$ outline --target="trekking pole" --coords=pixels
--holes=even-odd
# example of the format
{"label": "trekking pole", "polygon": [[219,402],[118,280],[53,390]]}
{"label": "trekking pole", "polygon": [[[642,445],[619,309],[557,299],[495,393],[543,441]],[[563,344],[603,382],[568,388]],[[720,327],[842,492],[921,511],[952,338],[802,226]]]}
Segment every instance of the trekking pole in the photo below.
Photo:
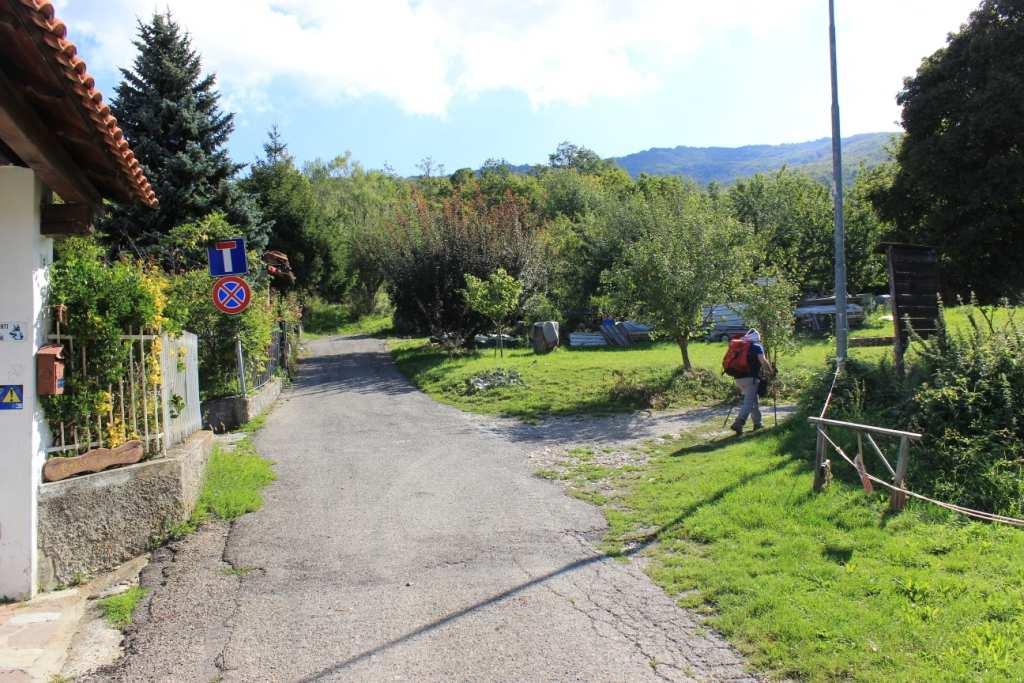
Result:
{"label": "trekking pole", "polygon": [[773,393],[773,404],[774,424],[777,428],[778,423],[777,416],[777,393],[778,395],[777,387],[777,383],[773,381],[773,387],[772,385]]}
{"label": "trekking pole", "polygon": [[728,422],[733,410],[737,405],[735,397],[730,404],[729,409],[725,418],[723,422],[722,428],[724,429]]}

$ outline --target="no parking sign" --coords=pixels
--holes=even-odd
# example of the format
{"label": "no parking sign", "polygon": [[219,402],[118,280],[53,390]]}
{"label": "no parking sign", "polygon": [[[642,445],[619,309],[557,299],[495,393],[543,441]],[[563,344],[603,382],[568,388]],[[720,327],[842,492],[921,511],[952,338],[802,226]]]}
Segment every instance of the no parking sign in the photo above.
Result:
{"label": "no parking sign", "polygon": [[219,278],[215,282],[212,292],[213,303],[218,310],[229,315],[236,315],[244,312],[251,302],[252,293],[248,284],[243,278],[232,275]]}

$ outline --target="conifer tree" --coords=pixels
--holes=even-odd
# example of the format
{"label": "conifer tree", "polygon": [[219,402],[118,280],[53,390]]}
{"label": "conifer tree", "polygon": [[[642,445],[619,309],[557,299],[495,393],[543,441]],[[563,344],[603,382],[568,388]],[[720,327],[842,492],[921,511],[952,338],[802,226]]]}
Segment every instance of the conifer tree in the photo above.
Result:
{"label": "conifer tree", "polygon": [[346,243],[341,237],[339,220],[330,218],[317,200],[310,179],[298,168],[275,124],[268,133],[268,138],[263,147],[264,156],[252,163],[250,175],[241,183],[255,200],[262,215],[269,225],[269,247],[287,254],[296,277],[296,284],[299,289],[318,293],[332,300],[338,300],[344,292],[347,282],[345,269],[346,259]]}
{"label": "conifer tree", "polygon": [[177,225],[198,220],[214,211],[220,211],[250,239],[250,248],[262,248],[266,243],[266,231],[255,204],[232,179],[241,167],[232,162],[225,147],[233,128],[233,114],[221,111],[213,74],[203,75],[200,57],[192,47],[190,37],[168,14],[154,14],[149,23],[138,22],[137,54],[132,69],[124,69],[111,108],[157,194],[159,205],[156,209],[134,206],[120,206],[113,209],[100,226],[114,246],[139,252],[152,251],[161,236]]}

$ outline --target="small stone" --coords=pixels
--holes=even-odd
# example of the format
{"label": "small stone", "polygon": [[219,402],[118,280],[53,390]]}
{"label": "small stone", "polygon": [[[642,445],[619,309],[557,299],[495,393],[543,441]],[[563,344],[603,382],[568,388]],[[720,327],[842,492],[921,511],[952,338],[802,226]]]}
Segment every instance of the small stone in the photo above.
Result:
{"label": "small stone", "polygon": [[119,584],[101,592],[91,599],[101,599],[121,594],[128,591],[131,587],[131,584]]}

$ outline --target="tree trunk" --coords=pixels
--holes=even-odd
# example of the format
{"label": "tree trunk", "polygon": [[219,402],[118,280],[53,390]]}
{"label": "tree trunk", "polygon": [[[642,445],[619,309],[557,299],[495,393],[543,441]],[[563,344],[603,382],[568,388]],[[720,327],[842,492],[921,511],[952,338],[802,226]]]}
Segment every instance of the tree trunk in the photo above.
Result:
{"label": "tree trunk", "polygon": [[684,370],[688,372],[692,371],[692,366],[688,352],[688,338],[685,336],[677,336],[676,341],[680,349],[682,357]]}
{"label": "tree trunk", "polygon": [[498,347],[500,356],[503,360],[503,330],[501,326],[498,326]]}

